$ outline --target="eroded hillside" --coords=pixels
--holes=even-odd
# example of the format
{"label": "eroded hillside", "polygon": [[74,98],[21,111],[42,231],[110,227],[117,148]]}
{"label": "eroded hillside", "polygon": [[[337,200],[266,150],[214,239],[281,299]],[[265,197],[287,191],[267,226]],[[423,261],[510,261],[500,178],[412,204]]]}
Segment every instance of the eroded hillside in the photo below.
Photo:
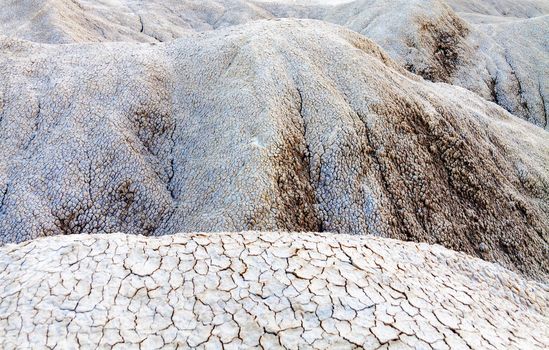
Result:
{"label": "eroded hillside", "polygon": [[509,114],[502,109],[461,88],[427,82],[399,67],[375,44],[354,32],[318,21],[282,20],[263,21],[192,35],[164,44],[111,43],[107,44],[44,45],[4,38],[0,60],[2,98],[0,170],[2,201],[0,220],[2,242],[15,242],[50,235],[123,231],[135,234],[156,235],[176,232],[262,230],[323,231],[373,235],[434,243],[482,257],[539,278],[548,272],[546,249],[549,218],[549,139],[546,132]]}
{"label": "eroded hillside", "polygon": [[501,106],[513,114],[543,128],[548,128],[549,64],[548,56],[549,20],[549,4],[541,0],[484,0],[480,1],[458,0],[426,0],[285,1],[213,0],[157,0],[138,3],[129,0],[105,1],[24,0],[11,2],[0,10],[0,28],[4,35],[45,43],[99,42],[121,41],[144,42],[163,42],[198,32],[251,22],[255,20],[287,17],[317,19],[342,25],[367,36],[380,45],[392,58],[412,72],[429,80],[444,82],[464,87]]}

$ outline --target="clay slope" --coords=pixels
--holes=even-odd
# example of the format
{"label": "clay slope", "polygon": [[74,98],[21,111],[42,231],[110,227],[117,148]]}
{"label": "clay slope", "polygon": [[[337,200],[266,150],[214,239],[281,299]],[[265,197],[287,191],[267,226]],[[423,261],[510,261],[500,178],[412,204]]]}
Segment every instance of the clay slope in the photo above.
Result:
{"label": "clay slope", "polygon": [[161,0],[138,2],[129,0],[107,1],[85,0],[66,1],[62,0],[12,0],[0,10],[0,26],[3,35],[44,43],[103,42],[118,41],[151,42],[168,41],[196,31],[205,31],[227,26],[245,23],[256,19],[273,18],[270,14],[250,1],[244,0]]}
{"label": "clay slope", "polygon": [[323,19],[346,26],[372,39],[383,47],[391,56],[410,71],[432,81],[444,82],[464,87],[497,104],[518,116],[544,128],[548,127],[549,67],[549,16],[542,16],[529,19],[516,18],[486,25],[465,21],[443,1],[435,0],[396,1],[374,0],[358,0],[331,10]]}
{"label": "clay slope", "polygon": [[331,234],[246,232],[242,233],[177,234],[158,238],[147,238],[124,234],[54,237],[0,248],[0,346],[4,348],[20,347],[43,348],[99,348],[136,347],[149,349],[202,348],[246,349],[251,348],[286,349],[546,349],[549,345],[548,286],[528,281],[498,266],[435,246],[407,243],[385,239]]}
{"label": "clay slope", "polygon": [[357,0],[334,6],[339,1],[301,1],[255,2],[244,0],[156,0],[137,4],[127,0],[111,2],[80,0],[69,2],[58,0],[25,0],[12,2],[0,10],[0,28],[5,35],[41,42],[56,43],[99,41],[125,41],[148,42],[169,41],[196,31],[211,30],[261,19],[288,17],[320,19],[345,26],[372,39],[386,50],[391,57],[411,71],[429,80],[445,82],[466,88],[503,107],[513,114],[548,129],[549,63],[548,41],[549,31],[549,8],[546,2],[534,0],[507,1],[429,0]]}
{"label": "clay slope", "polygon": [[549,3],[544,0],[461,0],[449,0],[448,3],[454,10],[460,14],[481,15],[489,16],[499,18],[504,17],[512,19],[521,18],[531,18],[549,14]]}
{"label": "clay slope", "polygon": [[44,45],[2,38],[0,62],[0,241],[17,242],[49,235],[124,231],[131,234],[158,235],[184,231],[232,231],[251,230],[322,231],[364,234],[435,243],[501,263],[535,278],[548,274],[547,248],[549,215],[549,138],[547,132],[523,121],[464,89],[427,82],[401,69],[374,44],[356,33],[317,21],[284,20],[259,22],[190,36],[165,44],[112,44]]}

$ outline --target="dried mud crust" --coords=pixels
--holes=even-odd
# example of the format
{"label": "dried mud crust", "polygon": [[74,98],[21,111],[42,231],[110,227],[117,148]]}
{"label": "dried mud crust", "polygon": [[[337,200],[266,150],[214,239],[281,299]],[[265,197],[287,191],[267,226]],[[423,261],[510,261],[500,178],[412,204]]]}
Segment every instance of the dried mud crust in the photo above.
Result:
{"label": "dried mud crust", "polygon": [[[468,59],[471,50],[466,43],[466,38],[469,34],[468,26],[460,19],[454,15],[449,15],[448,17],[444,17],[435,22],[426,18],[417,20],[419,43],[418,49],[426,51],[430,60],[427,67],[415,68],[413,61],[405,64],[406,69],[431,81],[440,82],[452,83],[454,75],[460,64],[460,59]],[[406,44],[413,47],[418,44],[410,42]]]}
{"label": "dried mud crust", "polygon": [[137,347],[145,349],[162,348],[288,348],[351,349],[355,348],[492,349],[543,349],[548,347],[548,286],[526,280],[499,266],[436,246],[408,243],[382,238],[310,233],[243,232],[237,233],[179,234],[155,238],[121,234],[56,236],[0,248],[0,346],[7,349],[14,347],[110,348]]}

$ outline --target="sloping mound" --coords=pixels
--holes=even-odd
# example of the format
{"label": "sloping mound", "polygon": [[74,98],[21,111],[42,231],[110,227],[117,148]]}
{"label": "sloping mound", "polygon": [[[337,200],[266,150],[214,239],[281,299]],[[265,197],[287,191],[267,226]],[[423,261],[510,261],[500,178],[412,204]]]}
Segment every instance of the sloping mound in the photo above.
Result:
{"label": "sloping mound", "polygon": [[370,38],[383,47],[392,58],[412,72],[432,81],[451,83],[466,88],[503,107],[513,114],[548,129],[549,97],[549,55],[547,38],[549,34],[549,16],[549,7],[545,2],[537,0],[503,1],[485,0],[481,1],[453,0],[447,2],[443,0],[358,0],[335,6],[322,6],[321,3],[335,4],[343,1],[277,1],[257,2],[245,0],[153,0],[136,5],[134,1],[101,2],[86,0],[63,1],[59,0],[24,0],[12,2],[0,9],[0,30],[4,35],[40,42],[57,43],[110,41],[155,42],[172,40],[196,31],[206,31],[257,20],[288,17],[319,19],[345,26]]}
{"label": "sloping mound", "polygon": [[129,0],[112,1],[78,0],[71,1],[57,0],[16,0],[9,3],[0,10],[0,25],[1,33],[7,36],[43,43],[105,42],[116,41],[149,42],[168,41],[196,31],[210,30],[226,26],[241,24],[258,19],[272,18],[271,14],[247,0],[156,0],[137,3]]}
{"label": "sloping mound", "polygon": [[461,0],[449,0],[448,2],[454,10],[461,13],[474,14],[479,14],[499,17],[501,16],[515,18],[530,18],[549,14],[549,3],[544,0]]}
{"label": "sloping mound", "polygon": [[[546,77],[549,71],[549,16],[542,16],[530,19],[509,20],[501,15],[497,18],[504,22],[487,25],[469,23],[442,0],[398,0],[394,1],[378,0],[358,0],[327,11],[321,18],[327,21],[343,25],[367,36],[384,48],[390,56],[409,70],[429,80],[449,83],[466,88],[498,104],[515,115],[544,128],[548,128],[549,98],[549,81]],[[521,15],[528,13],[537,14],[542,11],[526,1],[506,5],[502,3],[497,6],[486,1],[477,3],[478,11],[492,13],[496,8],[505,13]],[[461,10],[467,9],[471,4],[454,1],[454,6]]]}
{"label": "sloping mound", "polygon": [[255,22],[245,26],[195,35],[164,45],[132,44],[106,44],[53,46],[3,39],[0,61],[0,241],[15,242],[51,235],[121,231],[133,234],[156,235],[178,232],[245,230],[324,231],[373,235],[434,243],[499,262],[535,277],[546,275],[549,267],[546,253],[549,218],[549,138],[547,132],[522,121],[465,90],[426,82],[397,67],[378,47],[358,34],[322,22],[288,20]]}
{"label": "sloping mound", "polygon": [[158,238],[147,238],[125,234],[59,236],[0,248],[0,346],[4,348],[20,347],[103,348],[119,345],[146,348],[247,348],[260,346],[264,348],[373,349],[383,346],[391,348],[454,349],[543,349],[549,347],[548,286],[527,281],[498,266],[435,246],[407,243],[385,239],[331,234],[246,232],[240,233],[180,234]]}
{"label": "sloping mound", "polygon": [[[484,93],[484,97],[488,98],[518,116],[546,129],[549,129],[549,62],[549,15],[528,19],[502,22],[483,25],[477,25],[478,30],[489,34],[480,41],[480,50],[487,57],[491,56],[487,65],[489,74],[484,76],[485,81],[491,81],[491,98]],[[469,64],[472,70],[474,61]]]}

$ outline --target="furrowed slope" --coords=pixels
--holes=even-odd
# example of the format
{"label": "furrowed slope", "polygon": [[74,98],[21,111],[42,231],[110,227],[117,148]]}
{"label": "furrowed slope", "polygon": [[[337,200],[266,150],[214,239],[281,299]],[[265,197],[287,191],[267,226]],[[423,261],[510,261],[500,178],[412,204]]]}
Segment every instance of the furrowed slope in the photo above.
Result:
{"label": "furrowed slope", "polygon": [[445,82],[464,87],[501,106],[513,114],[543,128],[548,128],[549,64],[548,39],[549,35],[549,8],[542,2],[531,0],[510,1],[422,0],[355,0],[336,6],[304,1],[255,2],[243,0],[187,0],[183,1],[165,0],[150,1],[137,5],[131,1],[96,1],[80,0],[69,2],[58,0],[24,0],[10,2],[0,10],[0,28],[4,35],[40,42],[57,43],[112,41],[150,42],[169,41],[196,31],[212,30],[257,20],[287,17],[317,19],[343,25],[372,39],[386,50],[391,57],[410,71],[432,81]]}
{"label": "furrowed slope", "polygon": [[486,25],[468,22],[443,1],[436,0],[424,1],[359,0],[337,7],[323,16],[324,20],[345,26],[369,37],[385,49],[391,57],[411,71],[429,80],[448,83],[466,88],[503,107],[513,114],[543,128],[548,128],[549,66],[549,16],[541,16],[529,19],[516,18]]}
{"label": "furrowed slope", "polygon": [[2,38],[0,61],[0,161],[0,241],[15,242],[51,235],[121,231],[133,234],[156,235],[185,231],[232,231],[249,230],[325,231],[374,235],[434,243],[482,257],[539,278],[548,273],[547,248],[549,192],[549,138],[547,132],[521,120],[462,88],[427,82],[399,67],[376,45],[356,33],[318,21],[263,21],[189,36],[166,44],[98,44],[44,45]]}

